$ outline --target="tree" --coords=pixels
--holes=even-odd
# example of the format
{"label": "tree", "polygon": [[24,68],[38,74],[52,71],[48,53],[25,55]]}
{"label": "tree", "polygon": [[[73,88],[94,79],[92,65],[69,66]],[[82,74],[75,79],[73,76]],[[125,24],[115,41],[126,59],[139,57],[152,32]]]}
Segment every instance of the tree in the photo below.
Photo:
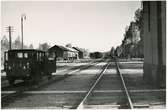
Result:
{"label": "tree", "polygon": [[110,51],[111,58],[112,57],[116,56],[115,55],[114,51],[115,51],[114,47],[112,47]]}
{"label": "tree", "polygon": [[140,8],[136,10],[135,13],[135,17],[134,17],[136,21],[139,21],[142,15],[141,16],[142,8],[141,10]]}
{"label": "tree", "polygon": [[[135,15],[134,17],[135,21],[131,21],[130,24],[130,26],[126,26],[125,30],[124,39],[123,38],[122,43],[120,47],[121,47],[121,56],[125,57],[129,57],[134,56],[134,57],[139,56],[143,56],[143,21],[142,23],[143,15],[143,11],[142,9],[138,9],[135,11]],[[133,53],[135,52],[136,54]]]}
{"label": "tree", "polygon": [[50,47],[51,46],[47,43],[42,43],[44,44],[39,44],[39,50],[47,51]]}
{"label": "tree", "polygon": [[15,39],[14,44],[14,48],[17,49],[21,49],[22,45],[20,38],[20,36],[19,36]]}
{"label": "tree", "polygon": [[67,43],[69,44],[66,44],[66,47],[72,48],[72,44],[71,43]]}
{"label": "tree", "polygon": [[29,49],[34,49],[32,44],[30,44],[29,47]]}
{"label": "tree", "polygon": [[92,52],[94,53],[90,53],[90,57],[92,58],[99,59],[97,58],[102,58],[103,56],[104,55],[100,52]]}
{"label": "tree", "polygon": [[137,24],[140,30],[141,30],[142,26],[143,12],[143,10],[141,9],[137,9],[135,12],[135,16],[134,16],[136,24]]}
{"label": "tree", "polygon": [[4,35],[2,39],[1,40],[1,66],[3,66],[4,62],[4,52],[8,50],[9,48],[9,42],[6,36]]}
{"label": "tree", "polygon": [[9,48],[9,42],[6,36],[4,35],[2,39],[1,40],[1,51],[4,50],[8,50]]}
{"label": "tree", "polygon": [[140,40],[137,44],[138,53],[139,55],[137,56],[141,57],[144,57],[144,53],[143,50],[144,52],[144,47],[143,34],[143,10],[141,9],[137,9],[135,13],[135,17],[136,23],[139,28],[140,32]]}

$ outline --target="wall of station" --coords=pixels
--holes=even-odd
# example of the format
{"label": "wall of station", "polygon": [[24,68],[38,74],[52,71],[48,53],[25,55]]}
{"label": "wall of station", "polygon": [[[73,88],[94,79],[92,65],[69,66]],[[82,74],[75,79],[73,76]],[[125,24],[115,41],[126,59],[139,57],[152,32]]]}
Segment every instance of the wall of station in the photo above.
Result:
{"label": "wall of station", "polygon": [[156,86],[159,87],[166,87],[166,1],[144,1],[143,4],[143,8],[144,14],[143,12],[144,19],[143,17],[144,29],[144,79]]}

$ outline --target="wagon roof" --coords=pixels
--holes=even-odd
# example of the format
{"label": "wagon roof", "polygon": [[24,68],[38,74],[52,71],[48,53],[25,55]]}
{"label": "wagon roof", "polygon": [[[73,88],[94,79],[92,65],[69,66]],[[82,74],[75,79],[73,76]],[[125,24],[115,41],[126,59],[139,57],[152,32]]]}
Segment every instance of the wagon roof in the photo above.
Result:
{"label": "wagon roof", "polygon": [[40,52],[44,52],[44,51],[36,49],[11,49],[13,50],[8,50],[8,52],[33,52],[37,51]]}

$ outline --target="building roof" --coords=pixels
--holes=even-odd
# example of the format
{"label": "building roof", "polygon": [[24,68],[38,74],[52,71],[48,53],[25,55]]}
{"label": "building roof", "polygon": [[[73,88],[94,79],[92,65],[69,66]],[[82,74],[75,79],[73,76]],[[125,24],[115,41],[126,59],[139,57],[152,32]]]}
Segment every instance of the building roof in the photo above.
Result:
{"label": "building roof", "polygon": [[69,50],[65,48],[65,47],[57,45],[55,45],[48,49],[50,51],[54,51],[58,48],[65,51],[67,51]]}
{"label": "building roof", "polygon": [[74,52],[78,52],[78,51],[74,49],[69,47],[64,47],[66,48],[70,51]]}
{"label": "building roof", "polygon": [[62,50],[65,51],[78,52],[77,50],[71,48],[58,45],[54,45],[53,47],[49,48],[49,51],[55,51],[57,47],[58,48]]}
{"label": "building roof", "polygon": [[83,49],[81,49],[77,47],[74,47],[72,48],[80,52],[84,52]]}

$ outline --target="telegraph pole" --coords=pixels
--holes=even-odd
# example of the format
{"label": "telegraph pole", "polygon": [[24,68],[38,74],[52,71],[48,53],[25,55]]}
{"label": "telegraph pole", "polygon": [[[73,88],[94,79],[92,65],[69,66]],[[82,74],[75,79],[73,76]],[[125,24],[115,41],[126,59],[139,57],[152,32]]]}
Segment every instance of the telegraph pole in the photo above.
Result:
{"label": "telegraph pole", "polygon": [[11,36],[11,32],[13,32],[13,26],[9,26],[7,27],[6,28],[8,33],[9,31],[9,50],[13,49],[12,48],[11,45],[12,41]]}
{"label": "telegraph pole", "polygon": [[27,15],[23,14],[21,16],[21,30],[22,42],[22,50],[23,48],[23,19],[26,20],[26,16]]}

